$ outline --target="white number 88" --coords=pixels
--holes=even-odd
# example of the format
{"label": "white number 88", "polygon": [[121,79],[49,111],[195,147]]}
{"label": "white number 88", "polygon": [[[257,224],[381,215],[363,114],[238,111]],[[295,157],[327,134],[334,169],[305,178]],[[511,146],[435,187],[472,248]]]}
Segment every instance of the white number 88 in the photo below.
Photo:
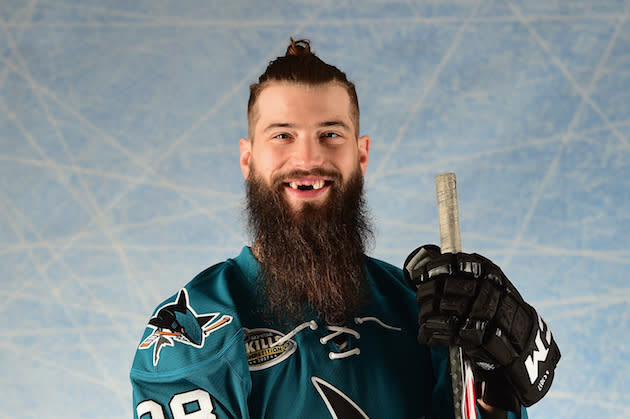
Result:
{"label": "white number 88", "polygon": [[[197,389],[191,391],[175,395],[169,403],[169,408],[174,419],[216,419],[216,415],[213,413],[214,407],[209,393],[201,389]],[[152,400],[147,400],[138,404],[136,410],[138,419],[144,415],[149,414],[145,419],[165,419],[163,407],[158,403]],[[196,402],[198,408],[193,412],[186,413],[185,406]]]}

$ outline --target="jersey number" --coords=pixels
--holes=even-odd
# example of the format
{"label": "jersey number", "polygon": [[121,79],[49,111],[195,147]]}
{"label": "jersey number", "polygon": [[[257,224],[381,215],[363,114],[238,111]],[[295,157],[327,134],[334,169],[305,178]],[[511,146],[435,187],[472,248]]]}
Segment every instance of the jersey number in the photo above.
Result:
{"label": "jersey number", "polygon": [[[209,393],[201,389],[198,389],[175,395],[169,403],[170,412],[174,419],[216,419],[216,415],[213,413],[214,407]],[[164,411],[162,405],[152,400],[147,400],[138,404],[136,410],[138,419],[165,419]]]}

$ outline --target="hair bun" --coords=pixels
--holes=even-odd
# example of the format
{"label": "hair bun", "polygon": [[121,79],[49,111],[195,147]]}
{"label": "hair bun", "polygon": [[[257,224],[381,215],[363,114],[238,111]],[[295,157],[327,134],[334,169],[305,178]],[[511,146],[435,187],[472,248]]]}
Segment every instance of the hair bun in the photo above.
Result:
{"label": "hair bun", "polygon": [[287,49],[285,56],[295,55],[296,56],[308,55],[311,54],[310,45],[310,41],[306,39],[302,39],[295,41],[291,36],[290,40],[291,42]]}

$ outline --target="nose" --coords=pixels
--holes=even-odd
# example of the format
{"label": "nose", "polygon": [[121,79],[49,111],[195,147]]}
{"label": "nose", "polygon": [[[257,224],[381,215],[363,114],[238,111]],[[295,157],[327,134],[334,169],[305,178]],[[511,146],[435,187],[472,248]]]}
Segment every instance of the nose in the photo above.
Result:
{"label": "nose", "polygon": [[295,166],[306,170],[314,168],[321,167],[324,161],[324,151],[322,145],[318,139],[303,138],[295,142],[295,146],[293,154],[293,159]]}

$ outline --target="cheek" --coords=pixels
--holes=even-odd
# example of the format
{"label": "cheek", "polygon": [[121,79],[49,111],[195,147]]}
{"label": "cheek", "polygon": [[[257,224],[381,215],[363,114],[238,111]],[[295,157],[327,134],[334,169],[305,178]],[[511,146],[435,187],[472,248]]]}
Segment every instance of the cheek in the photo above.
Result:
{"label": "cheek", "polygon": [[283,166],[285,160],[280,152],[268,149],[266,149],[252,155],[252,161],[256,168],[257,173],[268,182],[274,174],[276,172]]}
{"label": "cheek", "polygon": [[355,169],[360,168],[359,157],[356,149],[347,152],[336,156],[332,163],[342,172],[345,179],[349,178],[349,175],[354,173]]}

